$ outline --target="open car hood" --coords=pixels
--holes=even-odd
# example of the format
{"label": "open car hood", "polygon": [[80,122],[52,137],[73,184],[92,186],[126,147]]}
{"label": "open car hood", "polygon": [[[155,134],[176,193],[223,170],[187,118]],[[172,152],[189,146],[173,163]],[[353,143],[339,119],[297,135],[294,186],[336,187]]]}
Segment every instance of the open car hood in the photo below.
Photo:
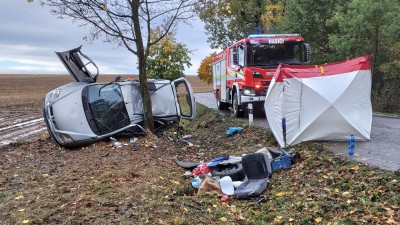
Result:
{"label": "open car hood", "polygon": [[[81,82],[93,83],[96,82],[99,72],[97,65],[87,56],[83,54],[80,50],[82,46],[79,47],[68,51],[62,52],[56,52],[57,55],[67,69],[70,74],[74,77],[76,81]],[[92,70],[95,68],[96,72],[97,73],[93,74],[89,71],[89,65]],[[85,63],[83,62],[81,57],[85,58]]]}

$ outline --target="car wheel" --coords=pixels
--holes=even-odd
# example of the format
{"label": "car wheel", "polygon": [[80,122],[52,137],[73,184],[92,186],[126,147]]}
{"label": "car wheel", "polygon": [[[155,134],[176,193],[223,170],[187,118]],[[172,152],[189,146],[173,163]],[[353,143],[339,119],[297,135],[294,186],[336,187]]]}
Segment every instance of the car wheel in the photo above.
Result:
{"label": "car wheel", "polygon": [[238,96],[236,92],[235,92],[233,96],[233,113],[235,117],[243,117],[244,115],[244,111],[240,111],[240,106],[238,104]]}
{"label": "car wheel", "polygon": [[221,166],[221,165],[217,167],[212,171],[212,175],[221,177],[230,176],[233,181],[241,181],[245,178],[245,174],[241,163],[236,163],[238,164],[233,164],[225,166]]}

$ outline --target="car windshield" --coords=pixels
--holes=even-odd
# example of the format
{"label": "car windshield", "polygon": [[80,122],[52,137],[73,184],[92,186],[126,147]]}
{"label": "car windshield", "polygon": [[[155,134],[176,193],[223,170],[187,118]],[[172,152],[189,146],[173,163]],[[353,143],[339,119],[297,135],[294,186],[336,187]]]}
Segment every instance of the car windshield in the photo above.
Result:
{"label": "car windshield", "polygon": [[89,124],[94,133],[101,135],[109,133],[117,130],[126,126],[130,124],[130,120],[124,102],[120,85],[116,83],[112,83],[107,85],[101,84],[92,85],[85,87],[82,94],[86,117],[87,117]]}
{"label": "car windshield", "polygon": [[298,42],[287,42],[280,44],[256,43],[247,43],[247,49],[246,60],[247,66],[253,66],[269,68],[273,68],[277,66],[282,63],[287,64],[298,65],[302,64],[302,44]]}

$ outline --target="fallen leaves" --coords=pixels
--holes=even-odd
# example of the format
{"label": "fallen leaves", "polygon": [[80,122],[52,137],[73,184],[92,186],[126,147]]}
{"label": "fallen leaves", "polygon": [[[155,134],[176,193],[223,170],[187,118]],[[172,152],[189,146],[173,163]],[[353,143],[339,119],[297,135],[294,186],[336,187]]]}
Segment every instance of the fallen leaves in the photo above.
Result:
{"label": "fallen leaves", "polygon": [[231,205],[230,208],[230,212],[233,213],[237,213],[237,207],[235,205]]}
{"label": "fallen leaves", "polygon": [[344,197],[347,197],[351,196],[351,192],[350,191],[346,191],[342,193],[343,198]]}
{"label": "fallen leaves", "polygon": [[316,223],[321,223],[323,219],[321,218],[323,217],[319,217],[315,218],[315,220]]}
{"label": "fallen leaves", "polygon": [[256,216],[260,215],[260,211],[256,210],[250,210],[251,213],[255,216]]}
{"label": "fallen leaves", "polygon": [[171,180],[171,183],[175,185],[180,185],[180,182],[179,181]]}
{"label": "fallen leaves", "polygon": [[16,199],[14,200],[20,200],[24,198],[24,196],[18,196],[14,198]]}
{"label": "fallen leaves", "polygon": [[287,195],[286,194],[286,192],[279,192],[275,194],[275,195],[279,197]]}
{"label": "fallen leaves", "polygon": [[280,223],[282,220],[283,216],[278,216],[274,218],[274,223]]}
{"label": "fallen leaves", "polygon": [[[25,146],[10,147],[11,151],[4,150],[0,158],[7,165],[1,164],[0,190],[7,195],[0,207],[0,218],[4,218],[11,214],[18,215],[7,220],[7,224],[20,224],[23,219],[33,224],[45,218],[54,223],[60,218],[71,218],[83,224],[87,221],[110,223],[120,223],[123,219],[126,223],[173,224],[192,224],[194,220],[204,224],[345,224],[373,224],[398,223],[400,212],[399,204],[400,194],[398,178],[391,173],[367,167],[361,164],[344,162],[327,153],[318,146],[299,145],[295,148],[301,153],[302,161],[287,169],[278,171],[274,173],[264,194],[269,197],[267,201],[257,204],[255,199],[239,201],[232,197],[222,204],[216,196],[195,196],[196,190],[190,186],[190,180],[182,178],[183,171],[170,161],[174,157],[184,157],[188,161],[208,160],[224,154],[237,155],[254,151],[266,145],[271,146],[272,140],[265,131],[260,131],[255,128],[247,128],[245,133],[235,136],[235,142],[222,142],[218,135],[225,134],[226,127],[237,126],[228,117],[224,123],[211,121],[212,116],[206,114],[207,118],[198,118],[209,121],[210,127],[189,132],[186,128],[182,128],[184,133],[191,133],[194,145],[201,145],[201,149],[187,148],[182,152],[181,144],[160,138],[146,142],[139,140],[137,144],[143,143],[140,154],[123,148],[111,152],[109,143],[100,142],[95,145],[75,151],[56,149],[47,139],[42,142],[50,146],[33,156],[27,149],[36,149],[43,146],[35,143]],[[108,157],[100,157],[109,151]],[[163,147],[150,148],[156,144]],[[173,138],[177,134],[167,134]]]}
{"label": "fallen leaves", "polygon": [[354,209],[356,210],[351,210],[349,213],[349,215],[355,214],[354,213],[358,210]]}

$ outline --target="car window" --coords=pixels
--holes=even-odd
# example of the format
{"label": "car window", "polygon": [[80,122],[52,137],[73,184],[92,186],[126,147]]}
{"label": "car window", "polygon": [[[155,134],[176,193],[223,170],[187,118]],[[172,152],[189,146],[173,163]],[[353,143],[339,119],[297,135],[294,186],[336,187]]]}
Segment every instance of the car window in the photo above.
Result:
{"label": "car window", "polygon": [[186,82],[181,81],[183,82],[176,82],[175,84],[175,88],[177,96],[178,103],[180,111],[181,116],[186,117],[192,117],[193,112],[192,111],[192,101],[191,96],[189,92]]}
{"label": "car window", "polygon": [[109,133],[122,128],[130,124],[130,120],[126,109],[121,90],[120,85],[116,83],[106,85],[102,84],[91,85],[86,87],[83,91],[83,103],[85,107],[86,115],[90,126],[94,133],[101,135]]}

